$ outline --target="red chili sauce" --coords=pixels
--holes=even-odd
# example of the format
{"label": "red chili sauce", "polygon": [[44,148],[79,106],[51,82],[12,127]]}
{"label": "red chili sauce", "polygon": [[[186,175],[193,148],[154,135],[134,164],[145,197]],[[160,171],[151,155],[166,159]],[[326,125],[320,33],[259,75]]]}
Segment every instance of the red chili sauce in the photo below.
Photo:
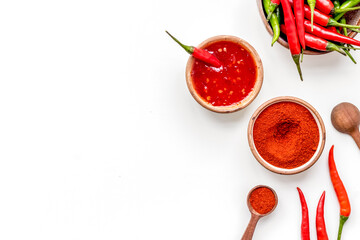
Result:
{"label": "red chili sauce", "polygon": [[195,60],[191,74],[193,80],[193,84],[196,91],[204,100],[214,106],[229,106],[240,102],[247,97],[254,87],[257,76],[256,65],[255,61],[247,49],[238,44],[228,41],[220,41],[209,45],[205,49],[217,57],[224,66],[217,68],[210,66],[199,60]]}

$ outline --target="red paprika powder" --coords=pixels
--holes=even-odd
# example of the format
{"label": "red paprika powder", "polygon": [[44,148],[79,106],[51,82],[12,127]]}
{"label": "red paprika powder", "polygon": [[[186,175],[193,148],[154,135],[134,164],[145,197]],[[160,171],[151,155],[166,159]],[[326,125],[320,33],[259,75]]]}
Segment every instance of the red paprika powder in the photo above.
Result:
{"label": "red paprika powder", "polygon": [[287,169],[292,169],[303,165],[311,159],[318,147],[320,138],[318,126],[313,116],[308,109],[301,105],[293,102],[281,102],[271,105],[262,111],[256,120],[254,125],[253,132],[254,143],[257,150],[264,160],[274,166]]}
{"label": "red paprika powder", "polygon": [[276,199],[274,193],[269,189],[265,187],[260,187],[258,188],[257,188],[253,191],[252,192],[249,199],[250,203],[250,204],[255,211],[260,214],[266,214],[270,212],[274,207],[276,203]]}

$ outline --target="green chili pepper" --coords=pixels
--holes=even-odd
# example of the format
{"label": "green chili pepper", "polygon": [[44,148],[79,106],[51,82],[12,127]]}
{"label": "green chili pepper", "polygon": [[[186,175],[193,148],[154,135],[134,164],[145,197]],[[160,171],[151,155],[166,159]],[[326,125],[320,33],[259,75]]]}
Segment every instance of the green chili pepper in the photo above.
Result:
{"label": "green chili pepper", "polygon": [[[340,7],[339,10],[342,10],[355,7],[357,5],[360,3],[360,0],[349,0],[345,1]],[[335,16],[335,20],[337,21],[341,19],[344,16],[345,12],[344,13],[340,13]]]}
{"label": "green chili pepper", "polygon": [[313,30],[313,21],[314,11],[316,3],[316,0],[307,0],[309,6],[311,10],[311,30]]}
{"label": "green chili pepper", "polygon": [[267,20],[268,21],[269,21],[273,13],[274,14],[276,10],[277,9],[278,9],[280,4],[280,0],[270,0],[270,8],[269,6],[270,12],[268,13]]}
{"label": "green chili pepper", "polygon": [[280,23],[282,19],[281,16],[280,8],[277,8],[276,11],[276,15],[279,21],[279,23]]}
{"label": "green chili pepper", "polygon": [[[272,27],[273,31],[273,37],[271,46],[279,39],[280,33],[280,27],[279,14],[272,14],[270,19],[270,23]],[[263,0],[264,9],[267,15],[269,15],[271,11],[270,8],[271,0]]]}

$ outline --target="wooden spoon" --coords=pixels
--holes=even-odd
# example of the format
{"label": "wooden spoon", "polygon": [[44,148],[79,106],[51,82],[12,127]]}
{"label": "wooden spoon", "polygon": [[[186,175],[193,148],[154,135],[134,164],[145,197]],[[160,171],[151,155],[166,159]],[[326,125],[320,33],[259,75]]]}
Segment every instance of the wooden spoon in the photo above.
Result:
{"label": "wooden spoon", "polygon": [[348,134],[352,136],[356,143],[360,150],[360,134],[359,130],[360,118],[360,112],[358,108],[354,105],[350,103],[344,102],[334,107],[331,114],[331,120],[334,127],[340,132]]}
{"label": "wooden spoon", "polygon": [[[278,201],[277,195],[275,191],[271,188],[267,186],[261,185],[259,185],[250,190],[250,191],[247,197],[247,203],[249,210],[251,214],[251,218],[249,223],[241,239],[242,240],[251,240],[253,236],[257,223],[259,220],[261,218],[268,215],[273,212],[277,205]],[[270,189],[274,194],[275,198],[275,204],[272,210],[265,214],[261,214],[255,211],[251,205],[250,202],[250,197],[252,192],[257,189],[263,187]]]}

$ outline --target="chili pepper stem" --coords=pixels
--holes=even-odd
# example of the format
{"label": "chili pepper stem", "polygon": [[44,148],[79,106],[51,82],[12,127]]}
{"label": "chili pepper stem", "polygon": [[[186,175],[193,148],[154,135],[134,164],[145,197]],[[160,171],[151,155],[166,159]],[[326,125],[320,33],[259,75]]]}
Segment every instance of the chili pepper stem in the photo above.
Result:
{"label": "chili pepper stem", "polygon": [[[348,36],[348,30],[345,26],[343,29],[343,31],[345,36]],[[340,23],[345,24],[347,24],[347,22],[344,16],[342,19],[341,17]]]}
{"label": "chili pepper stem", "polygon": [[342,49],[353,50],[360,50],[360,48],[356,48],[353,46],[351,45],[347,45],[349,46],[337,46]]}
{"label": "chili pepper stem", "polygon": [[360,31],[358,29],[350,28],[349,27],[350,30],[355,32],[360,33]]}
{"label": "chili pepper stem", "polygon": [[311,13],[312,11],[311,16],[311,31],[313,31],[313,27],[314,17],[314,9],[311,9]]}
{"label": "chili pepper stem", "polygon": [[354,64],[358,64],[357,63],[356,61],[348,50],[344,49],[344,51],[349,58],[351,59]]}
{"label": "chili pepper stem", "polygon": [[335,9],[334,14],[345,13],[351,11],[359,10],[360,8],[360,7],[353,7],[351,8],[339,9]]}
{"label": "chili pepper stem", "polygon": [[292,55],[292,57],[297,67],[297,68],[301,81],[303,81],[303,77],[300,65],[300,54],[296,54],[298,55]]}
{"label": "chili pepper stem", "polygon": [[[348,36],[348,30],[345,26],[343,29],[343,31],[345,36]],[[347,44],[348,49],[356,50],[357,49],[350,44]],[[342,17],[340,21],[341,23],[346,24],[347,22],[345,18],[346,17]],[[350,29],[350,30],[355,31],[354,29]]]}
{"label": "chili pepper stem", "polygon": [[313,31],[314,14],[314,13],[316,2],[316,0],[309,0],[307,1],[311,11],[311,31]]}
{"label": "chili pepper stem", "polygon": [[340,240],[341,238],[343,227],[345,223],[348,219],[350,217],[347,217],[340,215],[340,221],[338,233],[338,237],[337,240]]}
{"label": "chili pepper stem", "polygon": [[345,51],[345,49],[347,50],[345,47],[344,49],[334,44],[330,44],[332,45],[328,45],[328,49],[331,51],[336,51],[345,56],[346,56],[346,53],[342,52]]}
{"label": "chili pepper stem", "polygon": [[181,46],[184,50],[190,54],[192,54],[194,51],[194,47],[185,45],[183,44],[177,39],[173,36],[167,31],[165,31],[171,38]]}
{"label": "chili pepper stem", "polygon": [[347,49],[357,51],[355,50],[360,50],[360,48],[356,48],[353,46],[349,44],[347,45]]}
{"label": "chili pepper stem", "polygon": [[347,46],[344,46],[340,47],[341,49],[354,50],[360,50],[360,48],[356,48],[351,45]]}
{"label": "chili pepper stem", "polygon": [[360,26],[346,24],[344,23],[340,23],[336,21],[335,20],[330,18],[328,25],[337,27],[350,28],[355,29],[359,29],[360,27]]}

